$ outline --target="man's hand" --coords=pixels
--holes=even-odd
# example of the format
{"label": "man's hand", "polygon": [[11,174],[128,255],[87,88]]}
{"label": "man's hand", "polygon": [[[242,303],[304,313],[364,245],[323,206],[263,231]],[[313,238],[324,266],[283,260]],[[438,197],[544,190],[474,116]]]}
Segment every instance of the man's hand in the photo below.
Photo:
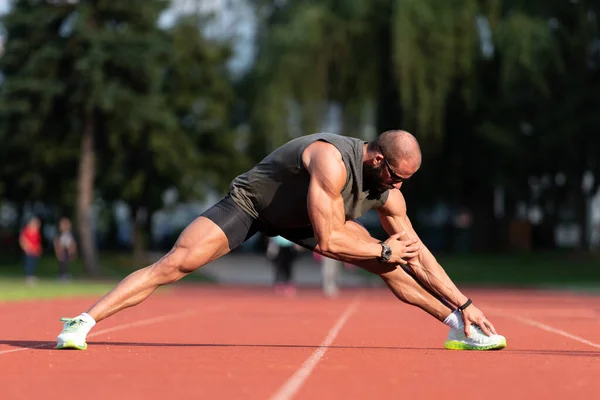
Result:
{"label": "man's hand", "polygon": [[493,335],[497,333],[493,325],[484,315],[478,308],[471,304],[467,308],[463,310],[462,315],[464,323],[464,331],[466,336],[470,338],[470,325],[473,324],[479,326],[484,333],[489,336]]}
{"label": "man's hand", "polygon": [[385,242],[385,243],[389,245],[392,251],[392,258],[387,262],[398,264],[405,265],[409,264],[407,260],[416,257],[421,247],[418,243],[418,239],[416,238],[409,239],[405,232],[392,234]]}

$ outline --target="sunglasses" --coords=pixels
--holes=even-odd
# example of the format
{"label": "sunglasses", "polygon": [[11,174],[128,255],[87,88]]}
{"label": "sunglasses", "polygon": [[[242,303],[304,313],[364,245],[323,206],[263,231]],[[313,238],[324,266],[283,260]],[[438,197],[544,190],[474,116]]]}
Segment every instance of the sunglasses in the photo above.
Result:
{"label": "sunglasses", "polygon": [[383,149],[380,147],[381,154],[383,155],[385,164],[392,181],[392,182],[397,183],[405,182],[404,181],[408,178],[403,178],[403,177],[395,173],[391,167],[387,159],[387,158],[383,152]]}

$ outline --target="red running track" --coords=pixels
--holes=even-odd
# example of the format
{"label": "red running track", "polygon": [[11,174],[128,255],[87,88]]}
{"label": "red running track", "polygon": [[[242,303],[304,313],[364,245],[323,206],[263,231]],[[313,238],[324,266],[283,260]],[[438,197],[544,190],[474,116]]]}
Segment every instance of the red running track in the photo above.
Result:
{"label": "red running track", "polygon": [[299,399],[479,399],[600,399],[600,297],[548,292],[467,290],[476,303],[508,339],[508,348],[498,352],[464,352],[443,350],[447,328],[421,311],[397,301],[388,290],[347,290],[336,300],[325,299],[315,290],[301,290],[296,298],[276,298],[269,290],[198,286],[181,288],[155,295],[142,304],[118,314],[96,325],[89,339],[88,351],[56,351],[51,348],[60,329],[59,317],[77,315],[96,299],[78,299],[0,304],[0,399],[63,399],[72,396],[86,399],[255,399],[276,400]]}

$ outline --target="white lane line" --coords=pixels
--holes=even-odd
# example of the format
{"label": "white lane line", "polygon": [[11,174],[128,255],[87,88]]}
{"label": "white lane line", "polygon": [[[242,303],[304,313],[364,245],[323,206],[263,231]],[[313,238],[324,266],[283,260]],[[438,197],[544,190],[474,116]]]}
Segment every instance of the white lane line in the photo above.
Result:
{"label": "white lane line", "polygon": [[195,313],[196,311],[189,309],[176,314],[169,314],[152,318],[147,319],[134,322],[109,328],[103,330],[97,331],[88,335],[88,338],[98,336],[107,333],[133,327],[143,326],[166,321],[168,320],[190,315]]}
{"label": "white lane line", "polygon": [[596,348],[600,348],[600,344],[595,343],[591,341],[581,337],[562,330],[534,320],[529,318],[503,312],[499,310],[495,309],[493,311],[499,315],[516,320],[525,324],[553,333],[560,335],[579,342]]}
{"label": "white lane line", "polygon": [[335,339],[341,329],[354,311],[359,302],[359,296],[356,296],[353,301],[346,309],[328,333],[328,334],[317,350],[316,349],[296,372],[271,398],[271,400],[288,400],[292,398],[310,375],[312,371],[319,362],[331,344]]}
{"label": "white lane line", "polygon": [[[191,310],[187,310],[182,312],[174,314],[168,314],[163,316],[155,317],[120,325],[102,330],[94,332],[88,335],[88,338],[133,327],[143,326],[166,321],[171,319],[175,319],[195,313],[197,311]],[[54,347],[54,343],[41,343],[41,344],[25,347],[7,350],[0,351],[0,355],[21,351],[46,347],[50,348]]]}

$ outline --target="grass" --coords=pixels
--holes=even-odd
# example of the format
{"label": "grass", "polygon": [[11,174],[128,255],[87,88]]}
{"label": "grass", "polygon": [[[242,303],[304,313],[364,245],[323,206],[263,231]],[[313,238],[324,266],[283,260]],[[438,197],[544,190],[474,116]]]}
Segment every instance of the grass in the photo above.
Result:
{"label": "grass", "polygon": [[26,286],[23,278],[7,277],[0,277],[0,302],[39,299],[48,299],[81,296],[95,296],[104,294],[114,286],[114,284],[96,282],[74,281],[66,283],[48,279],[41,279],[35,286]]}
{"label": "grass", "polygon": [[104,294],[112,288],[118,280],[131,271],[132,265],[127,263],[126,257],[118,254],[106,254],[102,256],[100,261],[104,267],[102,276],[93,280],[89,279],[80,260],[73,262],[69,271],[73,278],[71,282],[62,282],[57,279],[58,273],[58,264],[53,257],[45,256],[40,259],[36,271],[36,276],[40,279],[35,286],[26,286],[23,274],[23,265],[18,258],[4,254],[0,258],[0,302],[26,300],[49,299],[82,296],[96,296]]}
{"label": "grass", "polygon": [[[101,266],[101,273],[94,279],[105,279],[120,280],[132,272],[151,263],[151,259],[139,260],[135,260],[131,255],[123,253],[104,252],[99,255],[99,263]],[[22,260],[18,257],[13,256],[0,253],[0,277],[4,276],[15,277],[22,277],[24,272]],[[54,257],[47,255],[40,259],[36,269],[36,276],[43,278],[50,278],[54,279],[58,274],[58,263]],[[77,259],[69,265],[69,273],[75,278],[82,278],[89,279],[91,278],[85,270],[83,263],[81,259]],[[197,281],[206,282],[207,278],[200,274],[190,274],[185,281]]]}
{"label": "grass", "polygon": [[[81,296],[97,296],[105,293],[114,287],[116,283],[135,270],[148,264],[148,261],[136,261],[130,255],[118,253],[101,253],[99,259],[102,271],[100,276],[90,277],[86,272],[81,260],[74,261],[69,267],[69,272],[73,277],[72,281],[66,283],[58,280],[58,264],[52,256],[45,256],[40,259],[36,271],[36,276],[40,279],[36,285],[32,286],[25,285],[23,268],[23,264],[19,258],[5,254],[0,254],[0,302],[9,301],[59,298]],[[211,282],[205,275],[193,273],[187,276],[183,282]]]}
{"label": "grass", "polygon": [[[136,261],[129,255],[117,253],[100,253],[99,262],[102,267],[101,277],[111,279],[112,278],[117,279],[122,278],[134,270],[142,266],[143,262]],[[0,276],[23,276],[23,261],[17,256],[4,254],[0,254]],[[58,275],[58,263],[54,257],[48,255],[41,258],[36,268],[36,273],[37,277],[54,278]],[[73,277],[80,278],[88,276],[81,259],[76,259],[69,266],[69,272]]]}
{"label": "grass", "polygon": [[600,288],[600,258],[591,254],[580,255],[567,252],[547,252],[545,253],[502,254],[482,255],[446,256],[437,257],[440,263],[456,283],[485,286],[547,287],[565,287]]}
{"label": "grass", "polygon": [[[543,253],[521,253],[446,255],[437,255],[437,259],[458,286],[545,288],[562,288],[600,291],[600,255],[571,253],[567,252],[547,252]],[[39,284],[34,287],[25,286],[23,276],[22,264],[18,258],[0,255],[0,301],[10,301],[28,299],[42,299],[103,294],[110,289],[121,279],[145,263],[137,262],[127,255],[114,253],[102,253],[100,257],[103,272],[102,277],[91,279],[86,275],[81,261],[74,262],[70,271],[74,277],[73,282],[66,284],[60,283],[57,279],[58,268],[55,260],[49,256],[41,258],[38,268],[38,275],[41,279]],[[203,274],[190,274],[183,282],[210,282]],[[358,269],[358,273],[363,273],[373,278],[371,273]]]}
{"label": "grass", "polygon": [[[576,289],[600,291],[600,255],[565,252],[556,251],[554,252],[519,253],[483,254],[447,255],[436,255],[437,259],[453,281],[459,286],[502,287],[529,288],[555,288]],[[367,272],[359,269],[359,273],[372,275]]]}

